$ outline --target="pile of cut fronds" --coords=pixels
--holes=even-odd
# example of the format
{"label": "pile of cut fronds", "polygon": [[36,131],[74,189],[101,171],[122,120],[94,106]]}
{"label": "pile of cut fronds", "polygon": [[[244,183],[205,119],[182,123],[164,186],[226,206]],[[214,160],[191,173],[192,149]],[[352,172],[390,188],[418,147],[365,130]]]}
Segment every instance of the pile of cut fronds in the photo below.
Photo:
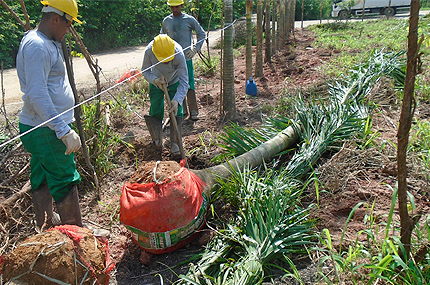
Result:
{"label": "pile of cut fronds", "polygon": [[192,266],[187,276],[181,276],[184,281],[193,284],[260,284],[272,266],[276,266],[270,263],[277,259],[287,258],[288,255],[305,253],[305,245],[311,244],[314,237],[311,232],[312,223],[308,219],[309,208],[303,209],[298,205],[301,194],[301,188],[299,183],[289,178],[288,173],[276,171],[272,169],[265,168],[263,177],[256,171],[252,171],[246,167],[241,171],[235,172],[228,182],[220,182],[224,191],[237,196],[239,203],[237,218],[224,229],[220,230],[210,243],[197,264]]}
{"label": "pile of cut fronds", "polygon": [[[301,138],[298,150],[289,163],[277,170],[272,167],[261,167],[258,171],[246,167],[240,171],[233,171],[231,178],[227,181],[220,181],[220,191],[225,199],[237,208],[238,214],[224,229],[219,229],[217,235],[209,244],[198,262],[192,265],[186,276],[181,276],[180,284],[261,284],[275,266],[274,261],[279,260],[287,262],[295,273],[295,268],[290,258],[292,254],[306,254],[306,246],[315,242],[312,230],[313,223],[307,218],[311,206],[303,208],[300,202],[303,186],[310,182],[309,176],[318,159],[328,150],[339,146],[345,141],[362,132],[367,123],[372,105],[365,100],[373,85],[382,76],[387,75],[401,79],[404,74],[398,60],[401,54],[387,53],[378,50],[366,63],[351,71],[350,76],[329,86],[330,98],[314,100],[307,104],[300,97],[296,104],[297,117],[290,122],[284,118],[268,120],[263,130],[245,130],[237,126],[230,127],[223,138],[228,155],[238,155],[251,149],[269,139],[291,122]],[[290,273],[287,269],[283,269],[287,275],[300,279],[299,275]]]}

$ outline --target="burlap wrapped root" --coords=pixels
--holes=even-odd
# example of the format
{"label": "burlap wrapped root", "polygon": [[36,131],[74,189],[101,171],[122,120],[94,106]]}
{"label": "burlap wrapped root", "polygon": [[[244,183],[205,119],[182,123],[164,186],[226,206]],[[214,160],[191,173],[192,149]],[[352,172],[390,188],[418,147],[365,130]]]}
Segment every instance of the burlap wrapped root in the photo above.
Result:
{"label": "burlap wrapped root", "polygon": [[30,284],[59,284],[58,280],[70,284],[108,284],[109,278],[109,274],[115,265],[110,259],[108,244],[106,239],[99,239],[95,237],[89,229],[71,225],[63,225],[51,229],[31,237],[22,242],[14,251],[4,257],[2,266],[3,279],[7,281],[12,281],[16,280]]}
{"label": "burlap wrapped root", "polygon": [[[126,183],[122,189],[120,215],[120,220],[130,231],[134,240],[146,251],[155,254],[159,254],[173,251],[187,244],[197,237],[199,230],[205,225],[208,204],[208,200],[204,192],[206,183],[188,169],[184,167],[184,161],[182,161],[180,170],[161,181],[145,183]],[[157,177],[167,177],[161,174]]]}

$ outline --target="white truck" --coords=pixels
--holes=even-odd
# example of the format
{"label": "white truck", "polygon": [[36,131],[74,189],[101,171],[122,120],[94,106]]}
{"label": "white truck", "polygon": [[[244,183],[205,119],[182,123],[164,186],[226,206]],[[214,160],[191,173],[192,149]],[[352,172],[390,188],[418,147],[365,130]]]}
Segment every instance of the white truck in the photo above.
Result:
{"label": "white truck", "polygon": [[[383,15],[390,16],[394,16],[398,9],[410,8],[411,0],[356,0],[355,3],[350,0],[333,0],[332,13],[333,18],[347,19],[352,15],[357,16],[362,15],[363,11],[366,14],[373,13],[377,13]],[[347,7],[350,6],[350,8]]]}

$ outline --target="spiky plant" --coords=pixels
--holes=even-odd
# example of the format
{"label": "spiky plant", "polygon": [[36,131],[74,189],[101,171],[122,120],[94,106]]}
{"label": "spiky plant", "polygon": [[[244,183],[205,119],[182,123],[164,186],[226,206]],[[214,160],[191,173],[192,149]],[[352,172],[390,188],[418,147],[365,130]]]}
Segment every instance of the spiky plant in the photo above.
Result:
{"label": "spiky plant", "polygon": [[344,141],[363,131],[372,106],[366,99],[375,83],[383,76],[389,76],[394,78],[400,85],[404,79],[404,75],[403,66],[399,59],[403,52],[397,53],[386,53],[382,50],[375,51],[369,60],[353,69],[350,76],[329,85],[330,104],[326,105],[320,100],[306,104],[300,97],[296,104],[296,109],[297,117],[293,122],[293,126],[301,135],[301,143],[298,151],[286,167],[292,173],[292,177],[299,178],[311,171],[313,166],[316,162],[329,148],[338,146]]}
{"label": "spiky plant", "polygon": [[[330,92],[330,100],[319,100],[306,103],[300,97],[296,104],[297,116],[292,122],[296,132],[300,134],[301,142],[298,150],[289,163],[279,171],[264,166],[261,171],[251,170],[246,166],[240,170],[231,170],[230,180],[219,180],[224,198],[237,206],[238,216],[209,243],[199,262],[191,266],[187,276],[181,276],[180,284],[261,284],[273,261],[283,257],[288,263],[290,254],[304,253],[304,245],[312,243],[313,235],[311,230],[312,222],[308,220],[308,208],[304,209],[300,208],[301,184],[307,185],[308,177],[318,159],[330,148],[339,146],[343,141],[351,138],[363,129],[369,116],[371,105],[365,100],[374,83],[384,74],[402,80],[402,68],[397,59],[402,54],[386,53],[377,50],[366,63],[352,70],[350,75],[329,86]],[[229,129],[223,139],[227,143],[223,146],[232,154],[236,155],[255,147],[270,138],[270,135],[281,131],[273,126],[277,120],[269,120],[267,130],[245,130],[235,126]]]}
{"label": "spiky plant", "polygon": [[291,254],[304,253],[304,245],[311,244],[314,237],[311,231],[312,224],[308,219],[309,208],[304,209],[300,208],[301,184],[291,179],[284,171],[279,172],[272,169],[265,168],[263,177],[257,172],[246,167],[240,171],[235,171],[229,180],[220,182],[222,190],[232,192],[228,189],[234,186],[240,205],[238,215],[232,222],[213,239],[197,264],[191,268],[187,276],[181,276],[182,283],[203,284],[260,284],[270,269],[271,263],[275,260]]}

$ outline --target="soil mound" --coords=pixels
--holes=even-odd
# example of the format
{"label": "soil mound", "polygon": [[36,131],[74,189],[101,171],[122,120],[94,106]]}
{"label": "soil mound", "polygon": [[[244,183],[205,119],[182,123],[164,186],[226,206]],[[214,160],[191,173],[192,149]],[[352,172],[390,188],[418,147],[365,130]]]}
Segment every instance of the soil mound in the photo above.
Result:
{"label": "soil mound", "polygon": [[129,180],[129,183],[137,183],[144,184],[153,182],[158,181],[163,181],[168,178],[172,176],[180,170],[181,166],[178,162],[174,161],[149,161],[142,165],[138,169],[132,176]]}
{"label": "soil mound", "polygon": [[91,230],[75,226],[67,225],[57,227],[28,238],[15,249],[15,250],[5,257],[3,268],[3,277],[7,280],[17,280],[31,284],[59,284],[58,281],[65,282],[70,284],[107,284],[109,277],[109,272],[115,264],[109,264],[109,257],[107,249],[107,244],[100,241],[93,235]]}

